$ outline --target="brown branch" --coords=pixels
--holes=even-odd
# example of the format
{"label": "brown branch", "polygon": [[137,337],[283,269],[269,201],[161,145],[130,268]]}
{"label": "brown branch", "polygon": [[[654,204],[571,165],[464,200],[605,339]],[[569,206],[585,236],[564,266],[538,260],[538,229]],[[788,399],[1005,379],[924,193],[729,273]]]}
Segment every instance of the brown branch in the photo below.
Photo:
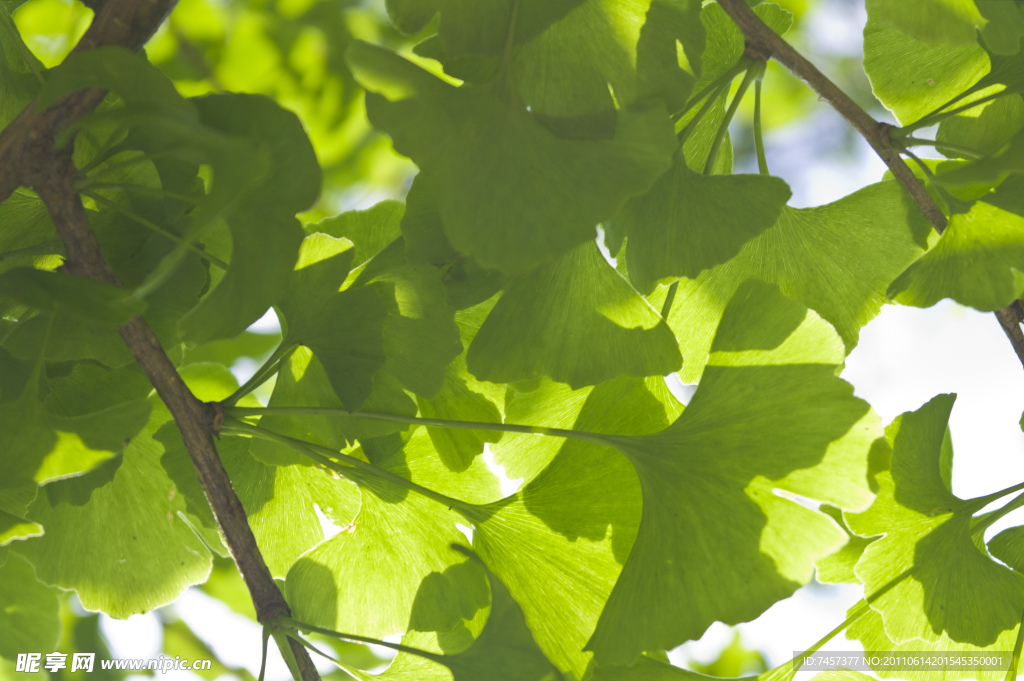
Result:
{"label": "brown branch", "polygon": [[[259,550],[242,505],[219,458],[213,439],[219,426],[216,405],[199,401],[185,384],[146,321],[137,316],[119,329],[120,335],[172,415],[196,469],[199,481],[230,551],[250,593],[260,623],[281,615],[290,616],[290,611]],[[118,284],[117,279],[101,251],[86,216],[81,199],[73,184],[76,170],[71,158],[72,144],[56,148],[57,136],[78,118],[95,108],[105,97],[103,90],[83,90],[65,97],[43,112],[37,113],[33,102],[0,134],[0,202],[20,185],[32,186],[46,206],[66,251],[63,270],[83,277]],[[139,49],[171,11],[176,0],[104,0],[93,22],[75,51],[106,45],[118,45]],[[319,675],[302,644],[290,642],[304,681],[319,681]]]}
{"label": "brown branch", "polygon": [[[762,59],[774,58],[804,82],[839,113],[864,137],[936,230],[941,234],[947,225],[947,219],[922,182],[913,172],[900,155],[900,151],[891,144],[890,131],[894,126],[884,122],[877,121],[820,71],[762,21],[743,0],[718,0],[719,5],[731,17],[745,37],[747,55]],[[1012,305],[994,312],[1021,363],[1024,367],[1024,333],[1019,326],[1024,319],[1024,312],[1018,300]]]}

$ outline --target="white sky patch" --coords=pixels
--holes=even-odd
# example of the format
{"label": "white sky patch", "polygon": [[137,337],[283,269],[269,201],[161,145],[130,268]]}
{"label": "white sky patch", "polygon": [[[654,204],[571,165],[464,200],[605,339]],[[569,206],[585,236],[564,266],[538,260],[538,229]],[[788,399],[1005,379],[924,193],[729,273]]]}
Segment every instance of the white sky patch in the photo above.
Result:
{"label": "white sky patch", "polygon": [[461,523],[456,523],[456,528],[466,537],[468,542],[472,543],[474,531],[473,528],[468,526]]}
{"label": "white sky patch", "polygon": [[512,480],[508,478],[504,466],[497,463],[487,443],[485,443],[482,458],[489,471],[499,479],[500,490],[503,496],[509,496],[517,492],[521,487],[524,480],[523,478]]}
{"label": "white sky patch", "polygon": [[248,327],[248,331],[264,334],[277,333],[281,332],[281,326],[278,318],[273,308],[269,308],[265,314],[258,320]]}
{"label": "white sky patch", "polygon": [[336,524],[328,517],[323,513],[318,504],[314,503],[313,508],[319,521],[325,540],[330,539],[345,530],[345,528]]}
{"label": "white sky patch", "polygon": [[684,384],[676,372],[663,377],[669,390],[683,405],[687,405],[695,392],[697,388],[697,384]]}

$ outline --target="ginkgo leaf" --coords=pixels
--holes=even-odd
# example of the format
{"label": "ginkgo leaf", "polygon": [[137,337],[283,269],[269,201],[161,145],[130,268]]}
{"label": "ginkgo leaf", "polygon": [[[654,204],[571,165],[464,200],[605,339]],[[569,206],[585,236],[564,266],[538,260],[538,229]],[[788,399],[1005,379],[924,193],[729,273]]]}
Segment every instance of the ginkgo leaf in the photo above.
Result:
{"label": "ginkgo leaf", "polygon": [[937,243],[889,285],[888,295],[901,304],[928,308],[943,298],[951,298],[964,305],[987,311],[997,310],[1008,305],[1019,297],[1024,289],[1024,217],[979,200],[968,212],[954,215]]}
{"label": "ginkgo leaf", "polygon": [[[0,486],[11,488],[30,482],[41,484],[82,474],[116,455],[134,435],[146,426],[150,413],[150,405],[145,396],[149,389],[142,375],[126,370],[110,372],[95,366],[77,365],[69,377],[50,381],[51,393],[45,403],[38,400],[34,383],[30,382],[18,398],[0,404]],[[81,383],[91,384],[93,394],[81,391]]]}
{"label": "ginkgo leaf", "polygon": [[31,561],[41,582],[76,591],[84,607],[122,619],[174,601],[188,586],[205,581],[212,563],[205,544],[179,516],[185,512],[185,502],[159,464],[159,447],[150,436],[166,417],[156,410],[149,426],[126,447],[122,458],[111,460],[82,476],[47,484],[29,510],[29,518],[45,526],[45,536],[18,543],[16,550]]}
{"label": "ginkgo leaf", "polygon": [[[223,436],[218,443],[218,452],[246,513],[259,549],[272,575],[282,578],[301,555],[325,539],[321,517],[340,527],[349,526],[359,510],[360,493],[354,485],[317,468],[295,465],[279,466],[262,464],[248,453],[250,445],[249,439]],[[194,483],[195,473],[179,438],[169,439],[166,430],[174,426],[169,424],[157,437],[166,447],[160,462],[187,500],[191,511],[205,520],[209,529],[215,533],[217,527],[201,489]]]}
{"label": "ginkgo leaf", "polygon": [[[886,23],[873,9],[880,6],[897,6],[901,3],[878,2],[869,4],[869,16],[864,32],[864,69],[870,79],[873,93],[896,117],[902,125],[911,123],[939,108],[976,83],[990,71],[990,59],[982,47],[972,40],[961,44],[932,43],[913,37]],[[913,0],[907,4],[918,6],[933,0]],[[973,2],[973,0],[952,0],[959,2]]]}
{"label": "ginkgo leaf", "polygon": [[[593,442],[551,439],[557,447],[552,456],[540,455],[531,461],[544,467],[519,493],[484,508],[485,515],[474,523],[474,549],[507,587],[524,612],[527,624],[541,648],[560,669],[582,678],[594,655],[582,651],[594,630],[635,537],[642,507],[638,479],[625,457],[606,446]],[[572,429],[594,432],[636,435],[658,431],[666,424],[663,408],[640,380],[623,378],[589,389],[584,403],[548,403],[569,413]],[[513,462],[516,455],[528,458],[535,453],[525,449],[505,450],[500,458],[509,472],[525,468]]]}
{"label": "ginkgo leaf", "polygon": [[489,601],[487,582],[481,567],[450,547],[455,544],[467,547],[467,540],[455,526],[461,516],[432,500],[375,479],[361,480],[362,506],[351,527],[304,554],[291,568],[286,579],[286,596],[296,619],[325,628],[379,638],[411,630],[437,633],[438,643],[444,648],[446,637],[461,640],[460,631]]}
{"label": "ginkgo leaf", "polygon": [[[846,537],[830,519],[793,501],[786,493],[809,496],[845,508],[862,508],[873,498],[867,482],[868,454],[880,431],[877,418],[834,373],[844,356],[841,340],[817,315],[764,282],[750,281],[739,287],[723,314],[703,378],[691,402],[674,423],[661,432],[641,437],[600,436],[625,454],[637,471],[643,493],[643,515],[633,548],[587,647],[600,663],[627,664],[646,649],[668,649],[686,640],[699,638],[713,621],[735,623],[753,618],[812,578],[815,561],[840,547]],[[692,546],[708,546],[700,562],[690,559]]]}
{"label": "ginkgo leaf", "polygon": [[499,579],[487,571],[491,597],[489,612],[483,628],[468,648],[455,653],[441,654],[424,649],[424,635],[413,632],[403,637],[402,644],[420,650],[418,654],[402,651],[397,655],[387,669],[379,674],[371,674],[346,667],[348,673],[361,681],[395,681],[414,678],[423,681],[476,681],[482,679],[489,681],[551,681],[559,677],[557,670],[545,656],[524,620],[523,612]]}
{"label": "ginkgo leaf", "polygon": [[904,0],[895,3],[882,0],[868,0],[867,4],[869,15],[915,38],[932,43],[943,43],[962,44],[975,42],[976,31],[988,24],[974,0]]}
{"label": "ginkgo leaf", "polygon": [[358,266],[375,256],[402,234],[400,227],[405,210],[405,205],[399,201],[385,200],[365,210],[348,211],[305,226],[306,234],[321,233],[338,238],[345,238],[352,242],[354,250],[352,264]]}
{"label": "ginkgo leaf", "polygon": [[[866,651],[886,651],[888,655],[910,654],[926,656],[931,652],[964,663],[956,665],[937,665],[926,668],[910,665],[897,669],[878,663],[873,670],[881,678],[891,678],[906,681],[959,681],[963,679],[971,679],[975,681],[1004,681],[1007,672],[1005,668],[994,669],[989,665],[971,664],[971,658],[977,660],[987,653],[1003,654],[1014,649],[1018,626],[1005,631],[990,646],[978,646],[952,639],[947,632],[942,633],[936,641],[915,639],[900,643],[887,636],[882,614],[870,608],[849,626],[846,633],[848,639],[859,642]],[[873,659],[884,662],[881,657]]]}
{"label": "ginkgo leaf", "polygon": [[[487,389],[468,372],[464,359],[458,358],[447,367],[443,388],[432,399],[418,399],[420,415],[429,418],[494,423],[502,423],[501,402],[493,401],[493,395],[487,395]],[[483,452],[486,444],[499,441],[503,433],[490,431],[476,431],[431,427],[427,427],[427,431],[441,461],[450,469],[457,472],[467,469],[476,457]]]}
{"label": "ginkgo leaf", "polygon": [[675,337],[656,311],[603,258],[594,242],[579,245],[555,261],[535,271],[512,280],[476,335],[467,353],[467,367],[479,379],[494,382],[511,382],[545,375],[575,387],[600,383],[620,375],[642,376],[667,374],[679,368],[681,361]]}
{"label": "ginkgo leaf", "polygon": [[375,290],[366,286],[338,292],[348,273],[353,254],[351,241],[314,233],[304,240],[299,254],[297,268],[277,308],[284,320],[284,344],[306,346],[312,351],[323,368],[334,391],[345,407],[350,410],[360,408],[372,392],[374,374],[385,364],[383,330],[387,312],[384,302]]}
{"label": "ginkgo leaf", "polygon": [[386,358],[382,368],[400,381],[405,388],[423,397],[432,397],[441,389],[446,366],[463,351],[454,317],[454,310],[447,306],[441,272],[431,266],[408,263],[403,242],[397,239],[373,258],[359,274],[351,285],[351,290],[374,290],[385,304],[387,312],[382,331],[382,347]]}
{"label": "ginkgo leaf", "polygon": [[886,534],[866,548],[854,571],[871,597],[871,607],[881,613],[887,636],[899,644],[918,639],[932,644],[947,635],[950,640],[987,647],[1020,623],[1024,607],[1024,577],[990,559],[972,538],[972,515],[991,500],[983,499],[964,501],[953,495],[942,473],[941,455],[948,437],[947,422],[956,396],[940,395],[916,411],[903,414],[886,429],[886,437],[893,447],[891,469],[875,477],[881,489],[875,503],[862,514],[845,514],[851,530],[865,536]]}
{"label": "ginkgo leaf", "polygon": [[10,15],[14,8],[6,5],[0,7],[0,129],[6,127],[31,101],[42,85],[44,68],[38,60],[25,44]]}
{"label": "ginkgo leaf", "polygon": [[[603,396],[596,403],[620,401],[630,409],[598,411],[600,418],[585,417],[589,430],[612,433],[650,434],[664,429],[678,417],[684,408],[668,390],[661,376],[640,380],[621,378],[600,385],[572,390],[568,385],[544,379],[537,385],[509,391],[506,407],[506,420],[517,424],[572,429],[582,416],[584,407],[594,390]],[[496,462],[502,466],[508,479],[529,483],[547,467],[565,444],[557,438],[511,433],[506,433],[499,442],[490,446]]]}
{"label": "ginkgo leaf", "polygon": [[27,268],[15,268],[0,274],[0,298],[9,298],[38,309],[49,311],[61,311],[86,320],[115,325],[125,324],[131,317],[142,313],[146,306],[144,301],[131,298],[129,291],[105,282],[89,280],[73,275]]}
{"label": "ginkgo leaf", "polygon": [[[940,141],[958,145],[986,154],[991,154],[996,152],[1024,127],[1024,100],[1019,95],[1003,97],[959,115],[946,119],[940,125],[935,138]],[[939,145],[939,149],[948,156],[959,158],[962,154],[944,149]]]}
{"label": "ginkgo leaf", "polygon": [[[667,660],[655,659],[654,654],[646,654],[638,658],[631,666],[601,666],[596,669],[591,681],[712,681],[720,677],[709,674],[696,672],[672,665]],[[740,681],[792,681],[800,668],[787,661],[786,663],[757,675],[740,677]],[[820,679],[820,675],[814,679]]]}
{"label": "ginkgo leaf", "polygon": [[[683,357],[682,381],[694,384],[700,376],[722,308],[745,279],[753,277],[777,284],[785,295],[795,297],[833,325],[849,350],[856,345],[860,328],[875,316],[886,301],[885,289],[893,279],[925,251],[930,226],[899,185],[890,180],[867,187],[833,203],[811,209],[784,208],[776,224],[748,242],[734,259],[705,272],[693,280],[681,280],[667,321],[679,339]],[[663,289],[650,298],[658,306],[664,297]]]}
{"label": "ginkgo leaf", "polygon": [[447,304],[454,309],[459,310],[473,306],[490,298],[502,288],[508,277],[497,270],[483,268],[476,260],[458,252],[450,243],[445,235],[437,203],[437,193],[429,175],[420,172],[416,177],[406,198],[406,209],[401,222],[401,229],[405,244],[406,255],[411,263],[432,265],[443,272],[442,278]]}
{"label": "ginkgo leaf", "polygon": [[231,263],[224,276],[198,306],[180,320],[181,335],[197,342],[236,335],[261,316],[269,305],[275,303],[290,277],[302,238],[302,229],[294,214],[309,207],[320,193],[321,173],[314,151],[297,117],[266,97],[238,94],[207,95],[194,101],[203,124],[228,134],[238,136],[258,147],[266,157],[266,169],[245,187],[244,193],[232,202],[224,217],[231,230],[232,248]]}
{"label": "ginkgo leaf", "polygon": [[[701,20],[706,33],[706,48],[702,56],[702,71],[700,79],[694,86],[694,91],[699,92],[736,65],[744,53],[745,45],[743,34],[734,22],[717,3],[710,3],[705,6],[701,14]],[[785,35],[792,25],[794,18],[792,12],[773,2],[759,2],[753,8],[755,13],[775,32],[780,35]]]}
{"label": "ginkgo leaf", "polygon": [[[654,0],[625,3],[612,0],[586,0],[515,53],[511,67],[518,94],[539,120],[561,137],[599,139],[613,137],[620,114],[616,109],[644,100],[665,102],[672,111],[682,109],[700,72],[701,56],[704,50],[704,29],[698,17],[702,6],[697,1],[673,2]],[[680,59],[680,48],[686,58]]]}
{"label": "ginkgo leaf", "polygon": [[481,457],[473,457],[466,463],[456,466],[442,458],[426,428],[419,427],[403,433],[395,433],[377,438],[361,440],[361,447],[353,451],[353,455],[362,454],[375,466],[433,491],[469,504],[487,504],[503,498],[507,493],[503,492],[499,480]]}
{"label": "ginkgo leaf", "polygon": [[1000,0],[975,0],[978,9],[986,21],[981,31],[985,46],[990,52],[1001,55],[1017,55],[1020,50],[1020,40],[1024,33],[1024,11],[1018,3],[1007,3]]}
{"label": "ginkgo leaf", "polygon": [[1019,175],[1024,173],[1024,130],[1020,130],[1007,142],[986,156],[943,173],[937,179],[942,183],[949,186],[979,184],[997,185],[1009,174]]}
{"label": "ginkgo leaf", "polygon": [[[416,33],[426,25],[436,12],[441,13],[438,22],[440,36],[448,53],[456,57],[466,55],[499,55],[511,39],[513,45],[529,42],[546,26],[560,19],[574,6],[585,0],[498,0],[484,4],[476,3],[471,0],[387,0],[388,14],[399,29],[407,33]],[[509,26],[514,19],[515,25]]]}
{"label": "ginkgo leaf", "polygon": [[41,525],[4,510],[0,509],[0,546],[5,546],[16,540],[22,540],[42,535],[44,531]]}
{"label": "ginkgo leaf", "polygon": [[1024,573],[1024,527],[1018,526],[1003,530],[990,540],[987,545],[990,553],[996,558],[1018,572]]}
{"label": "ginkgo leaf", "polygon": [[[357,439],[378,437],[407,428],[402,424],[353,418],[337,414],[268,415],[261,418],[260,426],[271,431],[323,446],[341,450]],[[282,361],[268,406],[311,407],[343,409],[342,403],[335,393],[322,365],[309,349],[300,346]],[[396,379],[382,371],[376,374],[372,391],[362,407],[367,411],[410,416],[416,415],[416,404],[404,392]],[[280,444],[253,438],[249,451],[257,460],[270,465],[311,464],[309,459]]]}
{"label": "ginkgo leaf", "polygon": [[388,50],[357,42],[348,51],[349,62],[361,83],[368,89],[367,108],[372,122],[392,136],[396,149],[411,158],[432,177],[438,192],[437,203],[446,236],[457,251],[475,257],[482,266],[514,273],[522,273],[592,237],[596,223],[610,216],[629,196],[644,192],[667,168],[674,143],[670,121],[658,107],[619,110],[614,137],[608,140],[584,141],[560,139],[532,117],[503,80],[456,89]]}
{"label": "ginkgo leaf", "polygon": [[[265,465],[250,455],[250,441],[246,438],[221,436],[217,446],[220,459],[245,510],[259,549],[272,574],[283,578],[299,556],[325,539],[321,517],[340,527],[349,525],[359,509],[360,493],[352,483],[342,480],[319,468],[294,465]],[[159,461],[186,501],[188,512],[212,534],[217,535],[218,527],[196,477],[194,468],[175,425],[167,421],[153,437],[165,448]],[[222,401],[237,388],[237,381],[225,367],[214,364],[184,366],[180,372],[197,398],[206,401]],[[281,527],[288,527],[287,535],[282,535]]]}
{"label": "ginkgo leaf", "polygon": [[[690,170],[680,152],[671,171],[662,176],[647,194],[630,200],[614,219],[618,232],[630,239],[626,253],[626,265],[630,280],[642,293],[650,293],[656,283],[667,278],[696,277],[701,272],[734,257],[743,245],[775,224],[791,193],[785,182],[778,178],[749,175],[702,175]],[[732,200],[739,195],[745,196],[743,201]]]}
{"label": "ginkgo leaf", "polygon": [[[867,546],[877,539],[876,537],[862,537],[851,532],[844,521],[841,509],[827,504],[821,504],[820,510],[834,520],[848,535],[847,543],[839,550],[834,553],[819,559],[816,563],[816,579],[820,582],[828,584],[860,584],[855,572],[855,566],[862,555]],[[889,455],[886,450],[882,454]],[[879,447],[883,450],[888,448]]]}
{"label": "ginkgo leaf", "polygon": [[0,630],[5,634],[0,639],[0,656],[12,660],[28,651],[49,651],[55,649],[60,635],[61,625],[59,614],[58,590],[44,585],[37,580],[32,565],[21,556],[13,555],[0,568]]}

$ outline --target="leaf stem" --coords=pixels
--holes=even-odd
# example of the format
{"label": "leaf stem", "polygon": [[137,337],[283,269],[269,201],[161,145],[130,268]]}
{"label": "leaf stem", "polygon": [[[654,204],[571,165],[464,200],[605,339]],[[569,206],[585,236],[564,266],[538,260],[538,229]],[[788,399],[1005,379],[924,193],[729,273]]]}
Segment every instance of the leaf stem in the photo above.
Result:
{"label": "leaf stem", "polygon": [[717,130],[703,171],[705,175],[710,174],[713,169],[719,153],[720,148],[728,131],[729,126],[741,101],[750,85],[756,78],[760,69],[755,65],[748,68],[744,77]]}
{"label": "leaf stem", "polygon": [[233,407],[241,398],[250,393],[261,385],[273,375],[279,371],[280,364],[287,355],[298,346],[294,344],[285,344],[283,341],[267,359],[247,381],[223,401],[224,407]]}
{"label": "leaf stem", "polygon": [[907,137],[902,140],[903,147],[907,148],[915,146],[929,146],[937,148],[941,147],[956,152],[973,159],[981,158],[984,154],[976,149],[956,144],[948,143],[938,140],[933,140],[911,137]]}
{"label": "leaf stem", "polygon": [[1021,623],[1019,627],[1012,655],[1011,663],[1006,673],[1005,681],[1014,681],[1017,677],[1017,673],[1021,656],[1022,647],[1024,647],[1024,613],[1022,613]]}
{"label": "leaf stem", "polygon": [[730,86],[731,81],[726,81],[718,86],[716,90],[708,96],[701,108],[691,120],[687,122],[683,129],[678,133],[677,138],[680,146],[684,145],[687,140],[700,122],[726,89]]}
{"label": "leaf stem", "polygon": [[479,508],[472,504],[444,495],[361,460],[326,447],[287,436],[228,416],[221,432],[242,434],[283,445],[334,471],[358,484],[364,481],[357,475],[353,475],[354,469],[417,493],[450,508],[455,508],[471,519],[479,518]]}
{"label": "leaf stem", "polygon": [[228,270],[228,264],[209,253],[203,250],[130,210],[100,195],[84,189],[80,193],[104,205],[159,235],[194,253],[202,259],[223,270]]}
{"label": "leaf stem", "polygon": [[737,63],[706,86],[698,93],[690,97],[685,107],[672,115],[673,121],[679,121],[694,107],[709,95],[720,90],[724,86],[731,83],[735,77],[746,70],[750,65],[753,60],[749,57],[742,57]]}
{"label": "leaf stem", "polygon": [[403,645],[399,643],[393,643],[360,635],[344,633],[325,628],[312,625],[290,618],[281,617],[279,621],[292,631],[316,633],[342,641],[353,641],[378,645],[395,650],[434,660],[441,656],[423,650]]}
{"label": "leaf stem", "polygon": [[185,202],[196,206],[199,202],[195,197],[180,193],[167,191],[167,190],[128,183],[118,183],[97,181],[93,181],[88,177],[75,184],[77,189],[82,190],[90,188],[105,189],[119,189],[143,194],[147,194],[163,198],[169,198]]}
{"label": "leaf stem", "polygon": [[[972,536],[981,537],[988,528],[993,524],[1010,513],[1024,506],[1024,492],[1002,507],[990,513],[979,519],[977,523],[971,529]],[[978,500],[979,502],[989,498],[987,497]],[[1018,489],[1024,486],[1022,484]]]}
{"label": "leaf stem", "polygon": [[677,280],[670,285],[660,313],[661,318],[667,321],[669,315],[676,295],[679,281]]}
{"label": "leaf stem", "polygon": [[[940,110],[924,117],[915,122],[896,130],[894,134],[901,136],[910,135],[914,130],[929,127],[946,119],[986,103],[1017,92],[1017,88],[1007,88],[996,93],[978,99],[950,110]],[[958,101],[954,98],[953,102]]]}
{"label": "leaf stem", "polygon": [[767,162],[763,137],[761,110],[763,70],[762,73],[755,81],[755,93],[754,110],[753,131],[759,174],[763,176],[770,175]]}
{"label": "leaf stem", "polygon": [[560,437],[581,440],[604,445],[609,445],[607,437],[593,432],[515,424],[438,419],[363,411],[348,411],[336,408],[318,407],[265,407],[261,408],[231,407],[226,410],[226,415],[234,417],[276,415],[284,416],[305,414],[310,415],[333,415],[372,420],[455,429],[480,430]]}

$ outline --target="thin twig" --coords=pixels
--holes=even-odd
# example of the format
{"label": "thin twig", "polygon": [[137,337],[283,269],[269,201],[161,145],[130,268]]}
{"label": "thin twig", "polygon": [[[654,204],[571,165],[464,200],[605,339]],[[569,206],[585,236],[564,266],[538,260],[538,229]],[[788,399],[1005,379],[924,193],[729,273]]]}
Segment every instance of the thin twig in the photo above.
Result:
{"label": "thin twig", "polygon": [[[938,233],[943,233],[948,221],[923,184],[901,157],[901,150],[892,144],[889,132],[898,129],[888,123],[877,121],[828,78],[762,21],[743,0],[718,0],[719,4],[738,26],[745,38],[747,46],[746,54],[774,58],[810,87],[848,121],[872,147]],[[1018,300],[1012,305],[994,312],[1020,361],[1024,367],[1024,334],[1020,327],[1024,313]]]}

